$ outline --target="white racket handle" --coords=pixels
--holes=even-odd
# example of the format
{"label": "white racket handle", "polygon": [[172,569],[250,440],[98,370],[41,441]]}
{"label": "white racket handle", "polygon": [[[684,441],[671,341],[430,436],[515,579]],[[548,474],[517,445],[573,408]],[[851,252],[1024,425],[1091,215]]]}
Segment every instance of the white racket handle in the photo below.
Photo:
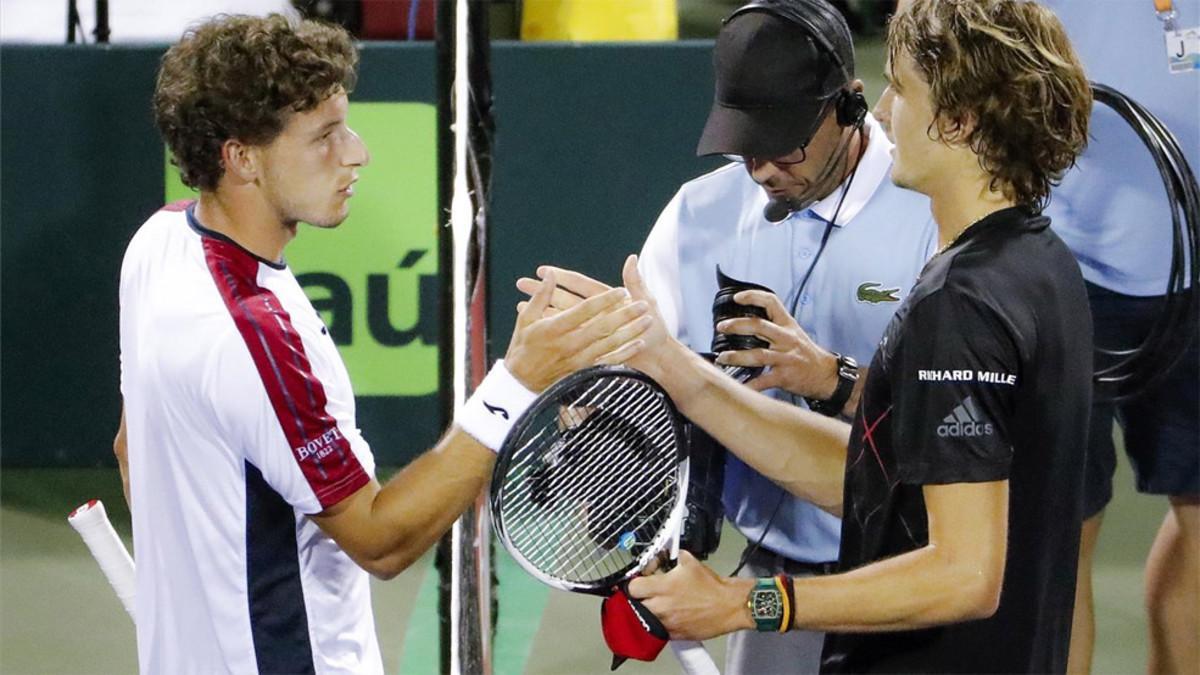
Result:
{"label": "white racket handle", "polygon": [[701,642],[686,640],[672,640],[669,644],[681,666],[682,672],[688,675],[720,675],[720,671],[713,659]]}
{"label": "white racket handle", "polygon": [[69,514],[68,521],[79,534],[89,549],[129,615],[136,622],[134,608],[135,586],[135,569],[134,562],[113,528],[107,516],[106,511],[101,501],[93,499],[77,508]]}

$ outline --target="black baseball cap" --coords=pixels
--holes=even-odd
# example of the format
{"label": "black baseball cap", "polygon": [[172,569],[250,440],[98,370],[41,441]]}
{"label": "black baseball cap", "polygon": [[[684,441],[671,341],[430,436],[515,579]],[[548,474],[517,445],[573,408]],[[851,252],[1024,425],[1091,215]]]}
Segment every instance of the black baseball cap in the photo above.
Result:
{"label": "black baseball cap", "polygon": [[[732,14],[719,33],[714,51],[715,89],[714,102],[697,148],[697,155],[728,154],[761,157],[783,156],[810,142],[831,104],[853,73],[854,55],[849,29],[840,13],[823,0],[794,0],[787,2],[753,3]],[[784,15],[802,15],[806,24],[822,31],[825,43],[837,51],[843,65],[838,66],[831,51],[817,42],[802,24]]]}

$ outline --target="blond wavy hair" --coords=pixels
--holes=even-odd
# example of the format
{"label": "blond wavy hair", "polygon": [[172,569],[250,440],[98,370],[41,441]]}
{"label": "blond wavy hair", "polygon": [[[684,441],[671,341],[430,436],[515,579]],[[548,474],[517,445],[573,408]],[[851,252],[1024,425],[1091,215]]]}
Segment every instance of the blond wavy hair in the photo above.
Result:
{"label": "blond wavy hair", "polygon": [[929,83],[934,122],[928,130],[932,139],[969,146],[977,154],[982,168],[992,177],[991,188],[999,190],[1009,199],[1041,209],[1049,199],[1050,192],[1086,146],[1092,99],[1090,84],[1060,22],[1052,12],[1034,2],[1019,0],[915,0],[903,3],[889,25],[887,45],[892,64],[902,52],[911,57],[923,78]]}

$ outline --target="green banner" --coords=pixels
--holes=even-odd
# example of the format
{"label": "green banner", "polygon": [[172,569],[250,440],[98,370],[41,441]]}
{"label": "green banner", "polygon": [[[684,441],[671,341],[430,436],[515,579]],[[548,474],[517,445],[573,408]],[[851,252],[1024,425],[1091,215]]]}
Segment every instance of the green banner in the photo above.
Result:
{"label": "green banner", "polygon": [[[371,154],[370,164],[362,169],[351,203],[351,216],[339,227],[330,231],[304,226],[286,251],[286,259],[339,346],[357,396],[412,396],[432,394],[437,390],[437,174],[435,106],[421,103],[351,102],[348,117],[349,125],[362,137]],[[184,186],[167,158],[166,201],[195,198],[195,192]]]}

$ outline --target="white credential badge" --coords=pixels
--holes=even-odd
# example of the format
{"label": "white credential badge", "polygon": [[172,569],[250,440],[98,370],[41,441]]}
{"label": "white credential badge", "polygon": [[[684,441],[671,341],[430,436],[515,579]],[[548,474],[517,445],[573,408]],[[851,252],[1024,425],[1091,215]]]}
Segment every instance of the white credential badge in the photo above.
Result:
{"label": "white credential badge", "polygon": [[1154,0],[1153,4],[1157,17],[1162,23],[1169,73],[1180,74],[1200,70],[1200,27],[1180,29],[1177,23],[1178,14],[1174,7],[1173,0]]}
{"label": "white credential badge", "polygon": [[1169,71],[1173,74],[1182,74],[1200,69],[1200,27],[1180,30],[1168,31],[1164,33]]}

